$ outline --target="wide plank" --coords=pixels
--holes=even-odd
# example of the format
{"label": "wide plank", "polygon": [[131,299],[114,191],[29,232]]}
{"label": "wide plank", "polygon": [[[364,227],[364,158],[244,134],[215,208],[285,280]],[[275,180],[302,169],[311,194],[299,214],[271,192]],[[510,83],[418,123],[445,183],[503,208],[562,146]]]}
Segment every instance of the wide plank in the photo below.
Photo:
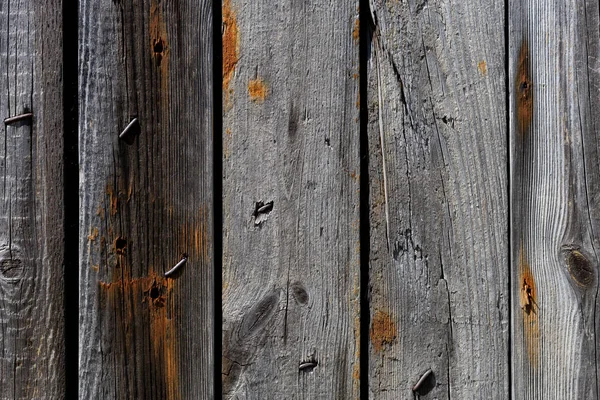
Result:
{"label": "wide plank", "polygon": [[431,1],[391,1],[371,0],[373,28],[368,71],[368,121],[370,200],[370,298],[369,399],[435,398],[440,399],[506,399],[509,388],[508,202],[504,22],[504,4],[490,0],[457,2]]}
{"label": "wide plank", "polygon": [[223,7],[223,280],[223,398],[228,399],[350,399],[359,397],[360,272],[359,259],[359,47],[358,0],[340,0],[323,2],[223,0]]}
{"label": "wide plank", "polygon": [[0,2],[0,61],[4,72],[0,81],[0,119],[13,118],[4,122],[4,134],[0,136],[0,274],[0,399],[62,399],[65,395],[64,279],[63,162],[62,7],[62,1],[50,0],[41,7],[34,1],[18,1],[9,0]]}
{"label": "wide plank", "polygon": [[[213,341],[212,106],[212,6],[210,1],[144,1],[140,2],[81,0],[79,14],[79,91],[80,217],[80,318],[79,395],[84,398],[121,399],[210,399],[213,395]],[[185,257],[186,263],[173,275],[165,278],[164,273]],[[132,121],[131,129],[120,135]]]}
{"label": "wide plank", "polygon": [[599,9],[597,1],[543,1],[509,1],[509,45],[511,220],[511,248],[513,356],[512,383],[513,399],[598,399],[598,369],[597,334],[600,324],[597,314],[599,226],[600,218],[600,198],[599,139],[600,117],[598,113],[600,80]]}

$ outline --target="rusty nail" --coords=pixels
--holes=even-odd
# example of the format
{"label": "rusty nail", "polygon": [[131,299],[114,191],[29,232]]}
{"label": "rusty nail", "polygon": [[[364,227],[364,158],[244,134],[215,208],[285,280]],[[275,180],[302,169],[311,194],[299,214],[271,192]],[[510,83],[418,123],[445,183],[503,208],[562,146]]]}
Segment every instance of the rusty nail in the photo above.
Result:
{"label": "rusty nail", "polygon": [[413,387],[411,391],[416,392],[428,377],[431,375],[432,371],[431,369],[428,369],[421,377]]}
{"label": "rusty nail", "polygon": [[19,120],[29,119],[33,117],[33,113],[24,113],[16,116],[5,118],[4,121],[5,125],[8,125],[14,122],[21,121]]}
{"label": "rusty nail", "polygon": [[188,256],[184,253],[182,256],[182,259],[172,268],[163,275],[166,277],[168,277],[175,273],[178,269],[184,265],[187,261]]}
{"label": "rusty nail", "polygon": [[119,138],[125,141],[126,143],[131,144],[133,143],[133,129],[136,124],[138,124],[138,118],[135,118],[127,125],[119,136]]}
{"label": "rusty nail", "polygon": [[273,202],[269,202],[267,203],[259,208],[258,207],[257,214],[269,212],[273,209]]}
{"label": "rusty nail", "polygon": [[313,368],[317,366],[317,362],[315,361],[304,361],[306,362],[302,362],[299,366],[299,370],[301,370]]}

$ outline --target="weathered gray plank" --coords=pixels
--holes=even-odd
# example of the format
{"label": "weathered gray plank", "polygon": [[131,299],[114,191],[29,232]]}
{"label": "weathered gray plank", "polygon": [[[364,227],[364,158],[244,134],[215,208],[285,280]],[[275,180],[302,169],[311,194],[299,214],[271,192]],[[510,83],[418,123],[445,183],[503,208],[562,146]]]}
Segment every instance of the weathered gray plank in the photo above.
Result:
{"label": "weathered gray plank", "polygon": [[600,323],[596,313],[598,286],[598,238],[600,215],[600,174],[598,162],[599,96],[599,3],[590,1],[545,2],[512,0],[509,7],[511,182],[511,254],[513,329],[513,399],[587,399],[598,398],[597,338],[596,333]]}
{"label": "weathered gray plank", "polygon": [[358,2],[353,0],[340,0],[329,2],[280,2],[225,0],[223,4],[224,206],[223,324],[223,390],[225,399],[338,399],[359,398],[359,211]]}
{"label": "weathered gray plank", "polygon": [[32,112],[33,116],[4,125],[4,134],[0,136],[0,239],[0,399],[62,399],[65,393],[63,283],[64,241],[62,200],[63,196],[63,127],[62,70],[62,2],[50,0],[41,7],[35,1],[3,1],[0,5],[0,62],[4,72],[0,81],[0,90],[3,94],[0,98],[1,119]]}
{"label": "weathered gray plank", "polygon": [[[212,399],[213,378],[212,189],[212,30],[211,5],[210,1],[141,2],[82,0],[80,4],[80,56],[79,69],[81,197],[80,222],[80,395],[87,398],[152,399]],[[117,137],[134,116],[139,119],[139,135],[122,140]],[[184,252],[189,255],[188,261],[179,273],[168,279],[162,275],[180,260]]]}
{"label": "weathered gray plank", "polygon": [[504,6],[502,2],[486,1],[447,2],[437,0],[400,2],[371,0],[375,26],[368,71],[369,140],[371,228],[370,251],[371,321],[369,359],[369,396],[378,399],[413,399],[412,388],[428,369],[433,371],[415,394],[440,399],[506,399],[508,391],[508,285],[507,138],[505,100]]}

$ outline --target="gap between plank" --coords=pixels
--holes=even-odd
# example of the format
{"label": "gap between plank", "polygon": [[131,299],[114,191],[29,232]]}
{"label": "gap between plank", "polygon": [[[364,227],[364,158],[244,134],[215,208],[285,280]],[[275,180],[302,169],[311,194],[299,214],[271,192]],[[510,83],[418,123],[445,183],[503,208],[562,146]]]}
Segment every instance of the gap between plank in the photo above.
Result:
{"label": "gap between plank", "polygon": [[359,363],[360,373],[360,399],[368,400],[369,378],[369,341],[370,319],[369,278],[370,232],[369,185],[368,116],[368,95],[367,90],[368,84],[367,69],[370,49],[372,26],[369,0],[360,0],[359,7],[359,23],[360,28],[359,37],[359,70],[360,76],[359,83],[360,113],[360,236],[360,355]]}

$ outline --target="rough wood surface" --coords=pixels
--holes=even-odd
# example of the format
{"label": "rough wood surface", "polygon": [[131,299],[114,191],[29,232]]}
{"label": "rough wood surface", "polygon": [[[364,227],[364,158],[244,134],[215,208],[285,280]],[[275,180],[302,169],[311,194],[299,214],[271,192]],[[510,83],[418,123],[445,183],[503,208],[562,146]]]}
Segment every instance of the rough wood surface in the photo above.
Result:
{"label": "rough wood surface", "polygon": [[[211,3],[207,1],[144,1],[136,3],[121,1],[81,0],[80,5],[79,119],[80,141],[80,354],[79,393],[83,398],[122,399],[211,399],[213,389],[212,170],[212,30]],[[183,252],[188,254],[187,264],[174,276],[166,279],[162,274],[181,260]],[[134,117],[140,123],[122,140],[118,136]]]}
{"label": "rough wood surface", "polygon": [[223,323],[223,390],[225,399],[351,399],[359,396],[359,214],[358,1],[340,0],[325,3],[288,1],[279,2],[223,0],[224,210]]}
{"label": "rough wood surface", "polygon": [[600,85],[599,3],[590,1],[545,2],[512,0],[509,5],[509,66],[511,162],[511,248],[513,347],[512,389],[514,399],[598,399],[598,367],[597,334],[600,322],[596,312],[598,303],[598,240],[600,216],[600,182],[598,130],[600,126],[598,89]]}
{"label": "rough wood surface", "polygon": [[0,136],[0,296],[0,399],[62,399],[65,391],[64,358],[63,265],[64,246],[62,198],[63,194],[63,141],[62,56],[62,2],[49,0],[42,8],[32,1],[3,1],[0,5],[0,61],[4,72],[0,81],[0,111],[0,120],[31,112],[34,116],[3,125],[4,134]]}
{"label": "rough wood surface", "polygon": [[[504,25],[503,2],[485,1],[449,2],[439,1],[418,1],[398,2],[373,0],[370,5],[375,24],[368,70],[369,141],[371,224],[370,254],[371,318],[369,358],[369,397],[376,399],[410,399],[414,396],[442,399],[506,399],[508,391],[508,341],[509,337],[507,151]],[[412,388],[429,368],[431,372],[414,394]]]}

